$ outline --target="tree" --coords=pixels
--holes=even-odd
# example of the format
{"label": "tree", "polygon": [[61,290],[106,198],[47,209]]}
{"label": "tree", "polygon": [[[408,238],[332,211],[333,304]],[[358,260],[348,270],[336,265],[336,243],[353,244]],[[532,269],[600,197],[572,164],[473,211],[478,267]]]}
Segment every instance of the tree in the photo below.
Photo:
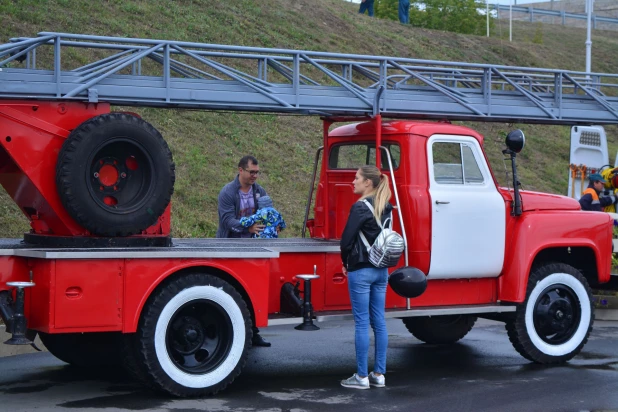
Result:
{"label": "tree", "polygon": [[[410,11],[410,23],[415,26],[439,30],[451,31],[460,33],[481,35],[486,33],[486,16],[478,11],[485,9],[484,3],[474,0],[424,0],[422,1],[412,1]],[[494,25],[493,19],[490,18],[490,28]]]}
{"label": "tree", "polygon": [[398,21],[398,6],[399,0],[376,0],[374,3],[374,10],[376,17],[394,20]]}

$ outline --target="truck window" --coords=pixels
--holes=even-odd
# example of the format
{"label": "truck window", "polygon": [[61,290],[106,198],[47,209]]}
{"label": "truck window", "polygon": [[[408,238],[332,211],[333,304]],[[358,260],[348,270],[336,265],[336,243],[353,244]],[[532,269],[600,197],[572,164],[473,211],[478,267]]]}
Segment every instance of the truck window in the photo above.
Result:
{"label": "truck window", "polygon": [[444,142],[435,142],[432,146],[434,171],[434,176],[436,183],[443,184],[473,184],[482,184],[484,180],[482,173],[471,147],[467,143]]}
{"label": "truck window", "polygon": [[442,184],[463,184],[463,173],[461,155],[461,146],[459,143],[441,142],[435,142],[432,146],[434,171],[434,177],[436,182]]}
{"label": "truck window", "polygon": [[471,183],[482,184],[484,181],[484,179],[479,166],[475,158],[471,147],[467,144],[462,144],[462,150],[464,170],[465,183]]}
{"label": "truck window", "polygon": [[[332,147],[329,156],[329,169],[357,169],[361,166],[366,165],[375,165],[375,145],[369,144],[341,144]],[[393,165],[393,169],[397,169],[400,163],[400,159],[401,151],[399,145],[392,143],[383,142],[382,145],[386,147],[390,154]],[[387,156],[384,149],[381,154],[382,170],[388,170]]]}

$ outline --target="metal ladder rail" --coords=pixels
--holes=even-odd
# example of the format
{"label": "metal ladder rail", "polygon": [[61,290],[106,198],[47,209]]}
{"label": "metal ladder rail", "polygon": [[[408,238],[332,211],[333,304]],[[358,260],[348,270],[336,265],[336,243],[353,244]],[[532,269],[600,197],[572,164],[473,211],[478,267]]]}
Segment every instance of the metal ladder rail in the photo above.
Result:
{"label": "metal ladder rail", "polygon": [[[150,105],[160,107],[166,107],[173,105],[196,108],[215,108],[217,102],[213,103],[209,107],[207,101],[203,105],[194,101],[184,102],[181,100],[168,104],[162,101],[157,103],[157,100],[152,100],[156,104],[151,104],[145,99],[141,101],[128,99],[121,96],[117,98],[109,97],[105,98],[102,95],[100,99],[92,99],[90,93],[87,101],[95,102],[99,100],[107,101],[111,103],[129,105],[142,106],[146,106]],[[381,112],[396,117],[413,117],[414,111],[399,110],[381,110]],[[349,109],[351,114],[358,115],[359,113],[364,114],[370,111],[365,100],[359,107]],[[451,116],[454,119],[465,117],[465,113],[455,117],[453,112],[449,110],[436,112],[436,116],[443,118]],[[509,114],[502,114],[502,118],[506,120],[517,118],[521,118],[524,122],[527,116],[523,116],[516,117]],[[258,110],[265,109],[263,110],[277,111],[277,106],[269,107],[262,105],[257,106]],[[587,124],[594,120],[583,115],[580,119],[583,123]],[[45,95],[41,95],[39,98],[55,98],[55,94],[51,92]],[[20,94],[13,95],[7,94],[2,97],[6,97],[23,98]],[[310,106],[300,110],[296,110],[297,113],[302,113],[306,111],[311,111]],[[320,109],[323,114],[325,109],[321,104],[312,109],[316,110]],[[335,112],[341,113],[341,107],[330,108]],[[252,110],[243,104],[238,110]],[[234,110],[234,103],[230,103],[228,107],[230,110]],[[563,123],[567,124],[573,119],[565,119]],[[382,109],[389,109],[388,102]],[[598,110],[598,107],[592,107],[588,110]],[[614,119],[610,119],[609,123],[615,123]],[[431,113],[429,110],[424,113]],[[323,96],[326,98],[333,96]],[[241,100],[242,104],[246,100]],[[597,121],[605,120],[601,118]],[[539,123],[543,120],[541,117]],[[39,92],[43,91],[42,87]],[[27,97],[31,97],[30,93]],[[558,123],[552,121],[551,123]],[[290,106],[287,107],[294,109]],[[78,98],[80,100],[86,100]]]}
{"label": "metal ladder rail", "polygon": [[[54,38],[64,36],[76,39],[85,39],[115,41],[123,41],[132,45],[131,46],[119,44],[61,40],[61,45],[73,47],[81,47],[125,50],[129,48],[150,48],[146,44],[150,45],[166,43],[206,48],[213,50],[230,51],[245,51],[244,55],[233,53],[221,53],[221,57],[263,58],[265,56],[256,54],[252,55],[245,53],[251,51],[258,51],[262,53],[281,53],[288,54],[301,53],[308,56],[321,56],[329,58],[334,64],[339,63],[330,56],[351,59],[382,60],[386,59],[406,62],[427,63],[425,64],[459,67],[491,67],[497,69],[503,69],[553,74],[562,70],[545,69],[495,65],[489,65],[428,60],[377,56],[304,51],[280,49],[267,49],[263,48],[219,45],[169,41],[163,40],[117,38],[111,37],[79,35],[60,33],[41,33],[42,37],[34,38],[20,38],[12,39],[16,42],[23,42],[32,44],[33,42],[44,43],[44,41],[36,41],[47,39],[47,44],[53,44]],[[3,49],[12,47],[17,43],[9,43],[0,46],[0,57]],[[608,74],[592,73],[597,75],[617,77],[615,74]],[[583,76],[589,75],[584,72],[569,72]],[[279,59],[284,59],[284,56],[273,56]],[[348,60],[341,64],[350,64]],[[134,46],[141,43],[143,46]],[[200,54],[199,50],[196,54]]]}
{"label": "metal ladder rail", "polygon": [[[364,67],[354,63],[334,61],[325,61],[318,59],[317,63],[341,64],[344,68],[344,73],[352,73],[347,69],[349,65],[354,72],[358,73],[365,77],[372,79],[375,83],[379,83],[379,73],[374,72]],[[443,69],[436,68],[434,72],[452,73],[460,78],[451,78],[456,82],[464,83],[466,87],[472,87],[472,83],[480,84],[480,80],[476,80],[466,76],[470,74],[474,75],[473,71],[453,70],[445,68]],[[293,69],[286,66],[273,58],[268,57],[264,59],[267,64],[281,74],[291,81]],[[109,44],[105,46],[111,49],[125,49],[118,56],[131,51],[135,51],[146,47],[133,47]],[[98,46],[100,49],[101,44],[93,43],[64,41],[62,44],[69,46],[92,47]],[[92,63],[81,68],[74,69],[71,71],[81,71],[89,68],[89,66],[107,62],[116,56],[103,59],[99,62]],[[319,85],[320,84],[301,74],[301,82],[305,84]],[[233,57],[253,58],[258,59],[263,57],[256,55],[237,54]],[[531,84],[531,87],[541,87],[546,88],[553,83],[549,82],[536,85]],[[229,55],[222,53],[207,53],[212,57],[225,57]],[[538,83],[538,80],[516,73],[515,76],[520,75],[528,82],[534,81]],[[397,83],[396,87],[404,82],[412,76],[397,75],[405,79]],[[291,59],[281,56],[276,57],[282,61],[291,61]],[[190,68],[188,65],[175,61],[173,62],[186,68]],[[204,72],[200,73],[212,78],[221,79]],[[406,67],[409,69],[422,70],[425,68],[419,67]],[[186,74],[188,78],[190,75],[178,69],[179,73]],[[368,67],[377,67],[377,64],[369,64]],[[162,64],[162,58],[156,60]],[[21,56],[26,50],[19,53]],[[389,79],[395,77],[389,75]],[[389,81],[390,85],[395,83]],[[200,51],[195,54],[202,54]],[[198,69],[191,68],[193,71]]]}
{"label": "metal ladder rail", "polygon": [[[112,49],[137,50],[146,49],[145,45],[141,47],[119,45],[115,44],[101,44],[89,42],[80,42],[62,41],[62,45],[70,46],[106,48]],[[340,64],[345,65],[350,64],[350,62],[333,60],[321,60],[319,59],[315,61],[321,64]],[[523,81],[530,83],[532,88],[536,80],[529,76],[526,76],[518,72],[514,75],[527,79]],[[235,54],[231,57],[238,58],[261,58],[264,56],[258,55]],[[434,70],[437,71],[450,72],[459,75],[465,74],[465,72],[460,70],[455,70],[435,68]],[[230,54],[220,53],[208,53],[209,56],[226,57],[230,57]],[[292,59],[281,56],[275,57],[281,61],[290,60]],[[364,63],[365,66],[370,66],[377,67],[378,64]],[[274,58],[268,58],[269,62],[275,62]],[[423,69],[419,67],[414,67],[415,70]],[[378,73],[372,72],[374,76],[378,76]],[[448,62],[440,62],[438,63],[451,64]],[[511,68],[507,66],[494,66],[497,67],[504,67]],[[361,67],[357,64],[354,64],[355,67]],[[195,54],[203,54],[200,52],[195,52]],[[366,69],[363,73],[369,73]],[[28,38],[27,38],[24,40],[33,40]],[[597,82],[597,87],[601,84]],[[364,71],[358,70],[359,73]],[[406,68],[411,69],[411,67]],[[530,70],[529,68],[525,70]]]}
{"label": "metal ladder rail", "polygon": [[[592,120],[610,123],[616,123],[618,104],[615,98],[608,96],[599,89],[617,87],[617,75],[593,74],[594,84],[582,73],[543,69],[516,68],[505,66],[485,65],[325,53],[199,44],[195,43],[113,38],[96,36],[53,34],[45,33],[38,39],[19,39],[14,43],[0,46],[0,56],[13,55],[4,62],[23,57],[26,46],[32,67],[36,66],[34,45],[54,45],[54,76],[58,98],[74,98],[84,100],[106,99],[105,92],[90,93],[89,89],[96,85],[104,88],[107,77],[116,78],[119,70],[140,62],[142,58],[152,59],[164,67],[163,79],[166,90],[165,101],[140,96],[125,102],[130,104],[163,106],[177,103],[169,90],[172,83],[179,79],[170,74],[174,72],[184,78],[191,78],[191,73],[199,73],[198,69],[171,58],[171,55],[185,54],[232,79],[221,81],[240,83],[270,100],[270,105],[241,105],[225,102],[218,104],[211,102],[203,108],[222,106],[235,110],[267,110],[276,111],[278,106],[282,112],[317,113],[318,109],[300,100],[311,100],[301,93],[311,88],[325,90],[325,97],[345,96],[346,102],[329,106],[330,112],[360,115],[375,111],[374,100],[377,85],[385,84],[386,90],[378,103],[381,114],[404,117],[425,116],[463,118],[489,121],[510,118],[552,123],[588,123]],[[67,92],[61,92],[70,84],[78,84],[80,80],[73,79],[68,83],[60,84],[66,72],[59,73],[55,68],[60,67],[58,48],[63,45],[70,47],[90,47],[115,50],[136,50],[112,60],[108,57],[75,70],[90,71],[89,81]],[[412,76],[434,92],[433,99],[446,98],[457,104],[445,111],[394,108],[389,99],[392,91],[407,92],[410,100],[422,98],[425,90],[404,85]],[[254,76],[212,60],[219,56],[228,59],[268,59],[266,66],[278,65],[282,75],[292,85],[276,84],[267,81],[265,69]],[[493,88],[497,86],[510,93],[510,98],[522,99],[539,109],[531,114],[529,108],[511,116],[504,112],[495,118],[493,114],[500,112],[491,109]],[[569,95],[576,95],[578,91],[585,92],[584,98],[579,94],[582,115],[565,118],[562,106]],[[310,65],[325,75],[329,82],[320,82],[300,73],[301,64]],[[551,83],[560,86],[553,95],[549,92],[539,93],[538,87],[548,88]],[[363,86],[353,81],[352,72],[373,83]],[[394,82],[393,69],[408,75],[403,82]],[[585,115],[594,110],[604,111],[605,117],[590,119]],[[285,86],[292,86],[293,99],[283,98]],[[0,89],[0,98],[13,98],[19,96]],[[341,66],[343,75],[338,75],[326,67]],[[218,50],[187,50],[179,45],[214,49]],[[28,93],[29,98],[50,98],[49,94],[39,95]],[[127,44],[96,43],[96,41],[121,41]],[[111,98],[111,102],[123,104],[123,97]],[[478,98],[469,95],[484,96],[483,104],[478,104]],[[362,62],[344,60],[362,56]],[[273,56],[274,53],[288,53],[292,56]],[[430,66],[419,67],[418,62],[434,64]],[[346,77],[344,67],[353,67]],[[21,78],[21,88],[28,83]],[[601,77],[608,77],[610,81],[601,81]],[[505,84],[509,85],[514,90],[506,90]],[[458,83],[465,82],[463,87],[456,87]],[[68,36],[71,40],[62,40],[62,36]],[[414,72],[422,69],[426,75]],[[471,84],[480,84],[477,90]],[[448,74],[440,79],[439,73]],[[256,51],[271,55],[256,54]],[[251,54],[239,53],[243,50]]]}

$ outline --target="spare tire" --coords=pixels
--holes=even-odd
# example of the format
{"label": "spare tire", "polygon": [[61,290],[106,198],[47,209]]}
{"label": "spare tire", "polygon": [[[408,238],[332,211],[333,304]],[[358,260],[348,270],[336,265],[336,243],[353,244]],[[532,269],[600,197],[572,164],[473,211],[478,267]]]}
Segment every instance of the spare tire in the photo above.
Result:
{"label": "spare tire", "polygon": [[78,223],[93,234],[101,236],[126,236],[140,232],[155,223],[165,210],[171,199],[175,177],[175,167],[169,147],[159,132],[150,124],[138,117],[122,113],[110,113],[95,117],[83,123],[72,132],[64,143],[58,157],[56,172],[56,184],[61,201],[69,214]]}

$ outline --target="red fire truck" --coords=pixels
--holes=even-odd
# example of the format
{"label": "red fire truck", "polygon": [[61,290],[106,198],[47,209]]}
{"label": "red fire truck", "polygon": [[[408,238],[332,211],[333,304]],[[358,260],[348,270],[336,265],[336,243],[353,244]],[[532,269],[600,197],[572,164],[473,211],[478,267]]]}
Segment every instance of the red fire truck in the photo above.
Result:
{"label": "red fire truck", "polygon": [[[406,249],[399,266],[414,267],[426,274],[426,291],[414,300],[387,291],[387,317],[401,319],[413,336],[425,342],[449,344],[468,334],[478,317],[503,321],[514,348],[529,361],[548,364],[564,362],[578,354],[588,339],[595,318],[591,289],[609,283],[612,246],[612,220],[607,214],[583,212],[573,198],[520,190],[514,159],[525,143],[521,131],[509,133],[505,153],[512,162],[512,188],[499,187],[483,151],[484,139],[477,131],[447,122],[409,119],[476,119],[482,121],[520,120],[539,123],[570,124],[615,123],[616,98],[603,100],[575,73],[482,65],[459,65],[402,59],[149,40],[43,33],[39,37],[15,39],[0,48],[0,131],[0,182],[31,223],[31,230],[21,238],[0,241],[0,314],[13,336],[8,344],[29,344],[37,333],[52,354],[71,365],[123,364],[138,379],[156,389],[179,397],[217,393],[240,375],[251,345],[252,326],[299,325],[299,330],[330,319],[352,319],[346,281],[341,269],[339,239],[353,201],[352,182],[359,165],[376,164],[389,176],[394,193],[395,229],[405,237]],[[323,116],[323,146],[316,151],[312,186],[309,193],[302,237],[279,239],[171,239],[170,206],[176,169],[168,146],[158,130],[132,112],[111,112],[110,104],[145,106],[303,113]],[[59,58],[64,47],[108,50],[94,62],[69,69]],[[258,75],[251,76],[229,65],[232,58],[257,62]],[[160,76],[147,66],[146,57],[162,67]]]}

